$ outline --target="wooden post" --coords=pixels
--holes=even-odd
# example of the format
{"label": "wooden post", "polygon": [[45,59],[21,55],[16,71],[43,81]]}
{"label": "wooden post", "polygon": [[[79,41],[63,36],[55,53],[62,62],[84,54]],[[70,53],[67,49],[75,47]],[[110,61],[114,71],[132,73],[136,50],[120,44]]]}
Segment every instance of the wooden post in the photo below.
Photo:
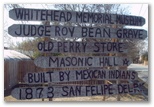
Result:
{"label": "wooden post", "polygon": [[[51,39],[48,37],[44,37],[44,42],[49,41]],[[44,25],[50,25],[50,22],[49,21],[45,21]],[[48,57],[47,53],[44,53],[45,58],[47,55]],[[44,71],[47,72],[47,68],[44,68]],[[49,101],[52,101],[52,98],[49,98]],[[42,101],[44,101],[44,98],[42,98]],[[49,82],[48,84],[50,84]],[[43,85],[44,87],[44,84]]]}
{"label": "wooden post", "polygon": [[[117,97],[117,101],[120,101],[120,95],[118,93]],[[118,42],[118,39],[112,39],[112,42]],[[116,79],[116,84],[119,84],[120,82],[119,78],[117,81]],[[116,25],[111,26],[116,29],[117,28],[119,27]],[[113,55],[118,56],[117,52],[116,54]],[[120,68],[119,66],[118,69]]]}
{"label": "wooden post", "polygon": [[[117,97],[117,101],[120,101],[120,95],[118,93]],[[116,84],[119,84],[120,82],[120,80],[116,80]]]}
{"label": "wooden post", "polygon": [[[127,66],[120,66],[122,67],[118,67],[118,69],[125,70],[127,70]],[[116,80],[116,84],[120,84],[122,82],[120,80]],[[128,54],[118,54],[118,56],[126,56]],[[120,95],[117,95],[117,101],[120,101]]]}
{"label": "wooden post", "polygon": [[[104,102],[106,98],[106,97],[104,94],[103,99]],[[106,81],[105,79],[104,84],[107,84],[107,80]]]}

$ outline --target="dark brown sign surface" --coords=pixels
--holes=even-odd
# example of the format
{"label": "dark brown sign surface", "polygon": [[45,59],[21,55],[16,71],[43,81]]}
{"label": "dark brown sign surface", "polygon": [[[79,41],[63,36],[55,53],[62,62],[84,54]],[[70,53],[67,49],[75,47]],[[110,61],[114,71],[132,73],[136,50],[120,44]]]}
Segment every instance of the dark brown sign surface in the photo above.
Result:
{"label": "dark brown sign surface", "polygon": [[56,42],[46,41],[42,41],[44,42],[40,42],[37,44],[37,48],[40,52],[49,53],[111,53],[109,52],[116,53],[127,53],[127,47],[126,43],[118,42],[79,42],[71,41],[73,42],[69,41],[63,42],[58,41]]}
{"label": "dark brown sign surface", "polygon": [[132,62],[130,58],[124,57],[105,57],[101,56],[103,57],[97,56],[76,56],[72,57],[71,55],[71,57],[63,56],[54,56],[50,57],[51,56],[47,57],[38,57],[38,58],[34,60],[35,65],[42,68],[65,68],[63,67],[70,68],[79,68],[77,67],[83,68],[88,67],[86,68],[93,67],[104,67],[111,66],[109,67],[116,66],[129,66]]}
{"label": "dark brown sign surface", "polygon": [[82,23],[89,23],[106,24],[117,24],[128,25],[137,26],[141,26],[145,24],[145,19],[142,17],[138,16],[124,15],[115,14],[97,13],[79,12],[55,10],[36,9],[21,8],[16,8],[9,11],[9,17],[15,20],[33,21],[54,21],[65,22]]}
{"label": "dark brown sign surface", "polygon": [[9,34],[15,37],[46,37],[63,38],[95,38],[109,38],[126,39],[145,39],[147,36],[147,31],[146,31],[142,29],[125,29],[127,28],[120,29],[122,28],[117,29],[101,27],[77,27],[69,26],[71,27],[65,26],[55,26],[33,25],[15,24],[11,26],[8,29]]}
{"label": "dark brown sign surface", "polygon": [[128,93],[135,94],[142,93],[143,89],[140,88],[145,84],[143,83],[133,83],[131,84],[104,84],[100,85],[84,86],[74,86],[76,85],[68,86],[57,86],[39,87],[32,87],[16,88],[12,91],[11,95],[17,99],[23,100],[26,99],[31,99],[48,98],[56,98],[73,97],[90,96],[98,96],[107,95],[124,94],[130,94]]}
{"label": "dark brown sign surface", "polygon": [[24,82],[30,84],[40,84],[44,83],[61,82],[65,82],[80,81],[96,79],[97,80],[115,80],[119,79],[126,80],[136,80],[138,77],[137,72],[129,70],[114,70],[98,69],[88,69],[86,70],[76,70],[72,71],[74,70],[64,71],[49,71],[47,72],[27,73],[24,78]]}

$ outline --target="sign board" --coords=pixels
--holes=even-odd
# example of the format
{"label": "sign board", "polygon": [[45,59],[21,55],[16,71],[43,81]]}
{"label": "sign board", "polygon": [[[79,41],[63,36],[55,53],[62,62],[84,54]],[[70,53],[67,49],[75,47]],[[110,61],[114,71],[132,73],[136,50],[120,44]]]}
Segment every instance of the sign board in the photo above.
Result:
{"label": "sign board", "polygon": [[64,38],[109,38],[126,39],[145,39],[147,36],[147,31],[146,31],[142,29],[131,29],[121,28],[117,29],[101,27],[77,27],[69,26],[71,27],[65,26],[53,26],[47,25],[49,26],[41,25],[33,25],[15,24],[11,26],[8,29],[9,34],[15,37],[45,37]]}
{"label": "sign board", "polygon": [[23,100],[26,99],[31,99],[48,98],[56,98],[73,97],[90,96],[96,96],[107,95],[124,94],[129,94],[127,93],[136,94],[144,92],[142,91],[144,90],[140,88],[145,84],[143,83],[134,83],[130,84],[105,84],[101,85],[83,86],[73,86],[75,85],[69,86],[57,86],[39,87],[31,87],[15,88],[11,93],[11,95],[17,99]]}
{"label": "sign board", "polygon": [[138,16],[124,15],[115,14],[97,13],[79,12],[55,10],[37,9],[20,8],[16,8],[9,11],[9,17],[15,20],[30,21],[52,21],[65,22],[82,23],[89,23],[106,24],[119,24],[126,25],[137,26],[141,26],[145,24],[145,19],[142,17]]}
{"label": "sign board", "polygon": [[73,42],[69,41],[61,42],[60,41],[56,42],[46,41],[42,41],[44,42],[39,42],[37,46],[37,48],[40,52],[51,53],[110,53],[108,52],[117,53],[127,53],[127,47],[126,43],[118,42],[79,42],[71,41]]}
{"label": "sign board", "polygon": [[43,72],[39,72],[35,73],[37,72],[27,73],[24,77],[24,82],[28,84],[40,84],[44,83],[59,82],[68,82],[77,81],[90,80],[94,79],[101,80],[115,80],[119,79],[126,80],[136,80],[138,77],[137,72],[129,70],[114,70],[98,69],[87,69],[85,70],[79,70],[69,71],[71,70],[67,71],[53,71]]}
{"label": "sign board", "polygon": [[132,61],[130,61],[132,60],[126,57],[112,57],[112,56],[110,57],[106,56],[108,57],[94,56],[72,56],[74,57],[70,56],[71,57],[67,56],[54,56],[50,57],[50,56],[48,57],[38,57],[38,58],[34,60],[35,65],[42,68],[65,68],[63,67],[70,68],[77,68],[81,67],[79,68],[94,67],[104,67],[111,66],[109,67],[118,66],[126,66],[130,65]]}
{"label": "sign board", "polygon": [[[128,66],[132,63],[131,59],[126,57],[104,56],[92,56],[50,56],[40,57],[34,60],[35,65],[42,68],[84,68],[84,70],[58,71],[39,72],[33,73],[27,73],[24,78],[25,83],[29,84],[29,85],[59,82],[65,82],[80,81],[97,79],[98,80],[114,80],[118,79],[127,80],[134,80],[138,79],[137,72],[128,70],[126,70],[88,69],[95,67],[111,67]],[[36,37],[71,38],[92,38],[113,39],[111,38],[120,39],[139,39],[144,40],[147,36],[147,31],[140,29],[116,28],[116,29],[104,27],[88,27],[66,26],[42,25],[20,24],[14,24],[8,28],[9,34],[15,37]],[[67,84],[67,87],[65,84],[61,85],[49,84],[49,86],[27,87],[23,87],[12,89],[11,95],[17,99],[23,100],[26,99],[51,98],[91,96],[113,95],[118,94],[136,94],[144,92],[143,87],[144,83],[133,82],[135,83],[125,84],[116,84],[86,85],[77,85]],[[77,23],[96,24],[117,25],[143,26],[145,23],[145,19],[139,16],[123,15],[115,14],[95,13],[68,11],[55,10],[35,9],[16,8],[9,11],[9,17],[15,20],[28,21],[44,21]],[[65,53],[69,52],[70,53],[127,53],[127,45],[123,43],[107,42],[54,42],[46,41],[44,42],[39,42],[37,47],[40,52]]]}

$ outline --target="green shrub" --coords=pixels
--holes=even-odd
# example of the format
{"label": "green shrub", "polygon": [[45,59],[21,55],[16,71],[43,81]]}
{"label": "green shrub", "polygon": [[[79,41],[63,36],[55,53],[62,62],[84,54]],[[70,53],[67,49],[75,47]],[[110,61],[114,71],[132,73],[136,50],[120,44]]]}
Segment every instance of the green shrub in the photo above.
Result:
{"label": "green shrub", "polygon": [[142,56],[142,61],[148,61],[148,52],[145,52]]}

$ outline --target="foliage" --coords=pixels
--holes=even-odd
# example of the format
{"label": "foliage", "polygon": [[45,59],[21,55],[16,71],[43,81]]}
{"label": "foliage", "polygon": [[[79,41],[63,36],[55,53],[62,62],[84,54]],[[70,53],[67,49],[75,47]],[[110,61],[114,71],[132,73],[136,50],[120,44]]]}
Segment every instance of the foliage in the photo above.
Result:
{"label": "foliage", "polygon": [[144,52],[142,56],[142,61],[148,61],[148,52]]}
{"label": "foliage", "polygon": [[36,50],[33,54],[32,58],[34,59],[40,56],[42,56],[42,53],[41,53],[37,51]]}
{"label": "foliage", "polygon": [[38,50],[37,47],[37,45],[39,41],[43,41],[43,38],[36,38],[34,39],[28,39],[24,41],[23,42],[18,44],[16,47],[16,48],[18,51],[23,53],[27,55],[32,58],[35,58],[42,55]]}

